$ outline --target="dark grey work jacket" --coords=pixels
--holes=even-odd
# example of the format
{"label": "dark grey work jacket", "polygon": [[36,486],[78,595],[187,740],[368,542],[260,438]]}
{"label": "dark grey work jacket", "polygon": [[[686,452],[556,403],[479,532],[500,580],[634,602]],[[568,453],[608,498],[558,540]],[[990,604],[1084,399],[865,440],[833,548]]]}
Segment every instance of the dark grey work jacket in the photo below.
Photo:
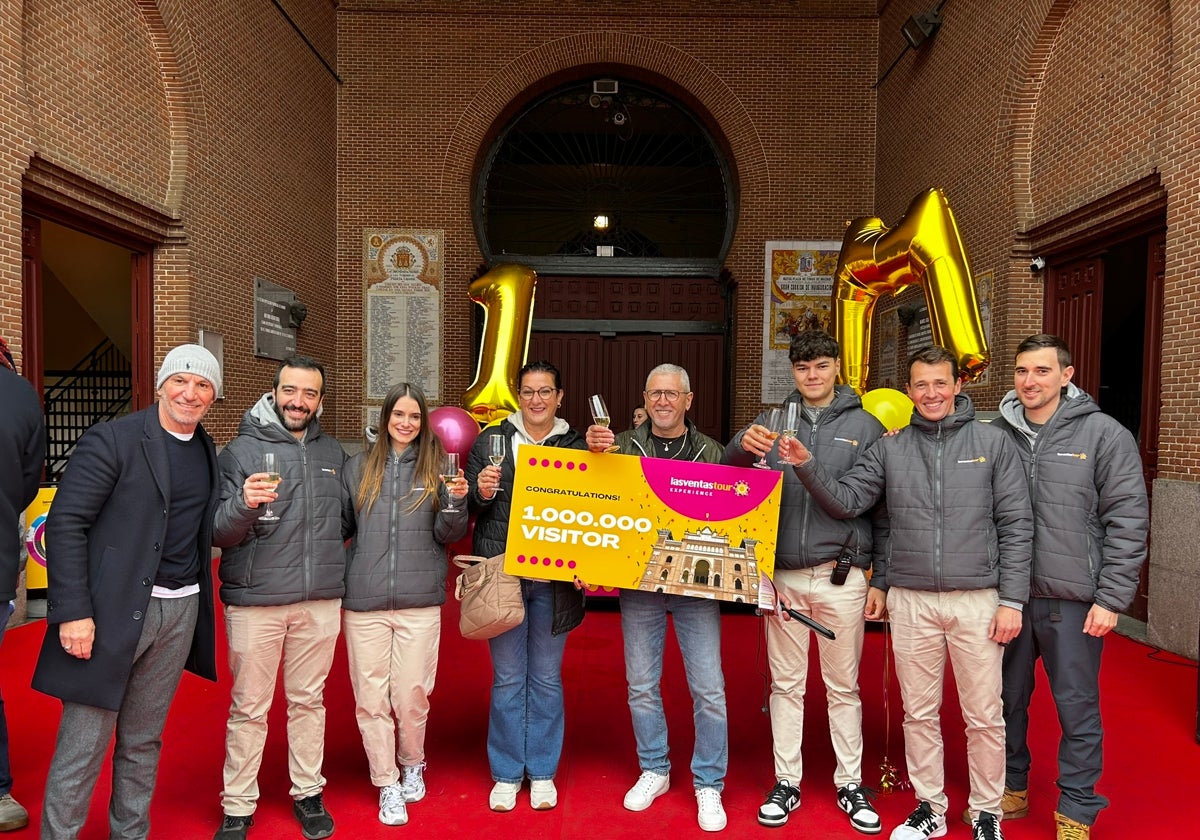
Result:
{"label": "dark grey work jacket", "polygon": [[[863,568],[886,561],[888,523],[885,503],[877,504],[867,515],[846,519],[832,516],[814,500],[792,470],[784,465],[775,562],[775,569],[798,569],[814,567],[839,558],[843,545],[854,559],[854,565]],[[832,403],[821,411],[815,424],[809,425],[801,412],[801,426],[798,437],[833,478],[841,477],[883,433],[883,427],[877,419],[862,408],[861,400],[850,386],[837,385]],[[724,463],[736,466],[750,466],[756,457],[742,448],[743,428],[725,449]],[[802,397],[797,390],[784,402],[802,405]],[[769,462],[775,463],[777,443],[768,457]],[[763,424],[765,416],[761,415],[753,422]]]}
{"label": "dark grey work jacket", "polygon": [[939,422],[927,421],[914,409],[910,425],[895,436],[882,438],[838,481],[814,458],[794,470],[814,498],[834,516],[847,517],[860,515],[885,496],[890,520],[890,556],[883,581],[872,576],[872,587],[897,586],[922,591],[946,591],[997,588],[1002,601],[1018,607],[1028,600],[1033,521],[1026,483],[1016,449],[1006,432],[975,420],[970,398],[958,395],[953,413]]}
{"label": "dark grey work jacket", "polygon": [[1103,413],[1091,397],[1071,384],[1054,415],[1034,437],[1014,390],[1001,401],[1002,418],[993,424],[1011,434],[1023,462],[1034,512],[1034,532],[1031,593],[1037,597],[1049,597],[1095,604],[1119,613],[1132,603],[1147,550],[1149,510],[1139,451],[1132,434],[1113,418]]}
{"label": "dark grey work jacket", "polygon": [[[346,554],[344,542],[353,529],[353,511],[341,478],[347,456],[338,441],[323,434],[318,419],[313,419],[302,442],[283,427],[275,413],[271,394],[266,394],[244,416],[237,435],[220,454],[220,504],[216,511],[213,544],[223,549],[219,567],[221,599],[225,604],[243,606],[274,606],[343,597]],[[262,454],[269,449],[275,452],[281,480],[278,499],[270,505],[280,520],[266,523],[260,519],[263,508],[247,508],[241,491],[247,475],[262,472]]]}
{"label": "dark grey work jacket", "polygon": [[[445,583],[448,566],[446,545],[465,536],[468,524],[467,500],[455,500],[453,511],[446,511],[448,494],[440,480],[431,499],[427,498],[416,510],[411,509],[414,501],[424,493],[425,486],[413,486],[418,452],[415,446],[409,446],[400,455],[392,454],[385,467],[379,495],[368,510],[356,509],[356,526],[346,570],[346,592],[342,602],[343,609],[354,611],[396,610],[441,605],[446,599]],[[344,480],[347,492],[355,503],[367,453],[358,453],[347,462]]]}

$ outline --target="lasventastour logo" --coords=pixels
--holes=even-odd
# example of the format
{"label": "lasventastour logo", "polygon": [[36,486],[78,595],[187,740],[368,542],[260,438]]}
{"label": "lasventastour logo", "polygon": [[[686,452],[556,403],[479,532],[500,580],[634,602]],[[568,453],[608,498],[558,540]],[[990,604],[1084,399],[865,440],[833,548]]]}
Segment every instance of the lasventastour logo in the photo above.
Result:
{"label": "lasventastour logo", "polygon": [[752,471],[741,468],[646,458],[641,460],[643,474],[651,491],[659,501],[678,513],[691,518],[712,521],[720,521],[741,517],[757,507],[773,492],[780,482],[781,474],[774,471]]}

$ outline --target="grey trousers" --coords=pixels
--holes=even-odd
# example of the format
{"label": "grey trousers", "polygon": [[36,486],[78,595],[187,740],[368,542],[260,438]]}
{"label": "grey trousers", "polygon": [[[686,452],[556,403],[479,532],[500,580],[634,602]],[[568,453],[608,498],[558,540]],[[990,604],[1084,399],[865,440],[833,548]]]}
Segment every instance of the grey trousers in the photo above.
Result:
{"label": "grey trousers", "polygon": [[111,840],[142,840],[149,835],[149,812],[162,745],[161,734],[192,643],[199,605],[198,594],[178,599],[152,598],[144,616],[144,624],[124,697],[119,712],[65,701],[45,791],[41,833],[42,840],[75,840],[85,823],[91,799],[108,744],[115,733],[116,739],[112,762],[112,792],[109,810]]}
{"label": "grey trousers", "polygon": [[1006,788],[1026,791],[1031,758],[1027,743],[1028,709],[1035,682],[1035,662],[1041,656],[1061,726],[1062,733],[1058,753],[1060,795],[1057,812],[1086,825],[1094,825],[1099,811],[1108,805],[1108,800],[1094,791],[1102,769],[1102,729],[1098,680],[1104,640],[1081,632],[1091,604],[1072,601],[1033,597],[1026,608],[1020,633],[1005,649],[1002,693],[1006,731]]}

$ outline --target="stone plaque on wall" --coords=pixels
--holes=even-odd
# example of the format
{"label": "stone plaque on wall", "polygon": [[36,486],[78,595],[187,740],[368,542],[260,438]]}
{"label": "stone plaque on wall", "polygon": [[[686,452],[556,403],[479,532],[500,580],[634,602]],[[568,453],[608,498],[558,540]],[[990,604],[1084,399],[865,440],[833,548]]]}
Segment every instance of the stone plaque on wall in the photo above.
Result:
{"label": "stone plaque on wall", "polygon": [[290,309],[297,299],[293,291],[258,277],[254,278],[254,355],[281,361],[296,353],[296,330],[290,326]]}
{"label": "stone plaque on wall", "polygon": [[442,244],[443,232],[439,230],[364,229],[363,252],[366,402],[382,401],[391,386],[401,381],[419,385],[431,400],[440,399],[441,289],[443,278]]}

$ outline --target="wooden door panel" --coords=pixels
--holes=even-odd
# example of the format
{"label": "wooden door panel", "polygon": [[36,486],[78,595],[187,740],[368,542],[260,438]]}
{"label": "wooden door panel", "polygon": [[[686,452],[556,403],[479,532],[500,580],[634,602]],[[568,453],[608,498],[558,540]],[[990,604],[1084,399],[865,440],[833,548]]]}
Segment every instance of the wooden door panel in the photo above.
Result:
{"label": "wooden door panel", "polygon": [[1146,306],[1141,412],[1139,426],[1139,445],[1148,492],[1152,492],[1152,482],[1157,476],[1159,421],[1161,400],[1162,321],[1165,268],[1165,232],[1161,231],[1149,237],[1147,253]]}
{"label": "wooden door panel", "polygon": [[1075,369],[1074,382],[1093,397],[1098,397],[1100,384],[1100,354],[1102,331],[1103,264],[1101,258],[1088,258],[1051,268],[1046,286],[1045,312],[1044,319],[1046,332],[1061,336],[1071,349]]}
{"label": "wooden door panel", "polygon": [[40,398],[44,397],[43,289],[42,282],[41,221],[36,216],[24,215],[22,221],[22,331],[21,346],[22,354],[21,373],[32,383]]}
{"label": "wooden door panel", "polygon": [[723,376],[724,366],[724,336],[693,334],[669,337],[650,334],[625,334],[608,337],[584,333],[534,332],[530,339],[529,360],[546,359],[559,368],[563,378],[564,402],[559,414],[582,433],[591,422],[587,406],[587,397],[598,392],[604,396],[613,416],[612,427],[618,432],[630,427],[633,408],[641,404],[646,376],[659,363],[679,364],[688,370],[696,396],[689,416],[705,434],[720,439],[725,414]]}
{"label": "wooden door panel", "polygon": [[721,441],[723,435],[722,420],[724,413],[724,337],[719,335],[693,335],[663,337],[663,360],[682,366],[688,371],[694,397],[690,415],[694,423],[706,434]]}

